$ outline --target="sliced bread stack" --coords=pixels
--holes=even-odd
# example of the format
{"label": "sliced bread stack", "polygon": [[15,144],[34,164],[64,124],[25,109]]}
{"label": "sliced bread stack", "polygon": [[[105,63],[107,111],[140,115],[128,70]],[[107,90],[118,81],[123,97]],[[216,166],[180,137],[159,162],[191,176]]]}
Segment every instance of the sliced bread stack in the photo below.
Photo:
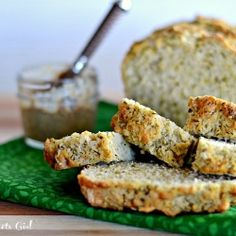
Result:
{"label": "sliced bread stack", "polygon": [[200,96],[193,98],[192,96],[189,100],[188,107],[188,117],[184,129],[193,135],[200,137],[197,145],[195,158],[192,164],[193,169],[202,173],[219,175],[226,174],[236,176],[236,145],[234,144],[236,141],[236,105],[231,102],[211,96]]}
{"label": "sliced bread stack", "polygon": [[[73,167],[79,167],[90,164],[78,174],[78,180],[82,193],[92,206],[122,210],[126,208],[146,212],[157,210],[164,212],[166,215],[173,216],[182,212],[223,212],[236,203],[236,179],[222,174],[236,175],[233,167],[236,162],[234,158],[236,149],[234,144],[226,143],[202,137],[204,130],[196,132],[189,128],[192,122],[201,122],[196,119],[197,114],[204,120],[207,116],[200,116],[201,111],[197,107],[195,111],[192,105],[194,100],[200,101],[205,99],[223,101],[210,96],[190,98],[189,107],[189,116],[184,130],[171,121],[161,116],[151,109],[129,99],[123,99],[119,105],[119,110],[112,118],[112,126],[115,132],[101,132],[94,134],[86,131],[80,134],[74,134],[60,140],[48,139],[45,144],[45,157],[52,167],[56,169],[63,169]],[[150,153],[164,163],[148,163],[134,162],[135,156],[130,144],[137,146],[143,151]],[[194,155],[190,168],[186,166]],[[221,112],[221,105],[214,112]],[[98,162],[107,162],[108,164],[99,165]],[[214,129],[219,130],[214,125],[209,122]],[[147,155],[146,162],[150,161]],[[216,138],[216,134],[210,136]],[[202,109],[206,111],[207,107]]]}
{"label": "sliced bread stack", "polygon": [[[119,106],[119,110],[112,120],[112,126],[115,132],[101,132],[94,134],[86,131],[80,134],[76,134],[57,140],[52,138],[47,140],[45,144],[45,158],[54,169],[60,170],[75,167],[85,167],[78,176],[81,192],[92,206],[122,210],[126,208],[146,212],[157,210],[161,211],[168,215],[173,216],[182,212],[221,212],[236,204],[236,139],[236,105],[223,99],[236,102],[236,29],[222,21],[200,17],[192,22],[175,24],[155,32],[145,39],[133,45],[124,59],[122,66],[122,75],[126,96],[131,99],[123,99]],[[135,161],[135,153],[131,147],[137,146],[142,152],[150,153],[159,163],[143,163]],[[187,114],[187,101],[190,96],[196,96],[189,99]],[[143,157],[149,162],[148,154]]]}

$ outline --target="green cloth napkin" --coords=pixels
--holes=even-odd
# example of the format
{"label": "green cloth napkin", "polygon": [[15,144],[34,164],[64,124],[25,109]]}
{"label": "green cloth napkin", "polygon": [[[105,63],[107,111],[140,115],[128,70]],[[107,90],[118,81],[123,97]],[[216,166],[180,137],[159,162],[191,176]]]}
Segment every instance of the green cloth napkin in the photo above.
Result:
{"label": "green cloth napkin", "polygon": [[[70,214],[82,216],[89,218],[146,228],[195,235],[236,235],[236,208],[233,207],[225,213],[205,214],[187,214],[174,217],[168,217],[158,212],[148,214],[129,211],[122,212],[96,208],[90,207],[80,193],[76,177],[78,169],[57,171],[51,169],[44,160],[42,151],[31,148],[25,145],[23,137],[9,142],[0,146],[0,198],[9,201],[32,206],[42,208],[64,212]],[[96,130],[110,130],[110,120],[112,116],[117,110],[116,106],[105,102],[100,102],[98,112],[98,117]]]}

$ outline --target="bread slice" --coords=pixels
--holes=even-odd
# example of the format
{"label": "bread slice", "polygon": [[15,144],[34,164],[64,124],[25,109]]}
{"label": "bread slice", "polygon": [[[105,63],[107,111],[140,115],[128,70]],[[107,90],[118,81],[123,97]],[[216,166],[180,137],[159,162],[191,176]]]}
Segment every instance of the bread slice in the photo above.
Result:
{"label": "bread slice", "polygon": [[92,206],[96,207],[109,208],[117,210],[123,210],[127,208],[147,213],[156,210],[162,211],[169,216],[174,216],[182,212],[221,212],[227,210],[231,204],[235,203],[236,195],[236,180],[204,176],[188,170],[167,167],[163,165],[146,163],[123,162],[106,165],[97,165],[86,168],[78,175],[78,180],[82,194]]}
{"label": "bread slice", "polygon": [[150,107],[155,110],[161,115],[170,119],[182,127],[185,123],[187,111],[187,101],[190,96],[196,96],[208,94],[228,100],[236,102],[235,83],[236,85],[236,34],[235,28],[228,25],[222,21],[203,18],[198,18],[197,20],[187,23],[178,23],[157,31],[143,40],[134,44],[125,57],[122,64],[122,76],[124,84],[126,96]]}
{"label": "bread slice", "polygon": [[95,134],[88,131],[85,131],[81,133],[74,133],[70,136],[68,136],[58,140],[53,138],[46,140],[44,152],[45,158],[52,168],[59,170],[66,169],[74,167],[80,167],[89,164],[94,164],[100,162],[107,162],[125,160],[134,160],[134,154],[130,146],[123,138],[120,134],[113,132],[99,132]]}
{"label": "bread slice", "polygon": [[192,168],[196,171],[207,174],[211,174],[222,175],[226,174],[234,176],[236,176],[236,145],[234,144],[227,143],[210,139],[205,139],[207,138],[200,137],[199,140],[196,150],[196,154],[194,160],[192,164]]}
{"label": "bread slice", "polygon": [[196,97],[190,97],[188,104],[188,117],[186,122],[185,129],[192,134],[197,136],[201,135],[209,138],[216,137],[214,138],[236,141],[236,104],[227,101],[222,99],[217,98],[213,96],[200,96]]}
{"label": "bread slice", "polygon": [[153,110],[138,103],[133,100],[125,98],[120,102],[118,112],[113,116],[112,121],[112,126],[115,131],[119,133],[124,137],[126,141],[137,146],[155,156],[169,165],[175,167],[181,167],[184,163],[184,159],[188,153],[194,142],[194,137],[179,127],[173,122],[159,115]]}

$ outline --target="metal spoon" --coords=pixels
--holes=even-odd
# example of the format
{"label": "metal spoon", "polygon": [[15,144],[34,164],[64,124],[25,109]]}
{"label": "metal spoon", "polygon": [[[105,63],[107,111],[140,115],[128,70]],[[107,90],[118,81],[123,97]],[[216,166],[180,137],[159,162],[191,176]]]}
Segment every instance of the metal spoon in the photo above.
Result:
{"label": "metal spoon", "polygon": [[91,56],[94,52],[114,22],[121,14],[122,13],[128,11],[131,7],[131,0],[120,0],[115,2],[114,2],[111,8],[95,32],[90,39],[87,44],[69,69],[61,73],[58,78],[57,82],[58,82],[64,79],[72,78],[81,74],[81,73],[88,63],[89,60]]}

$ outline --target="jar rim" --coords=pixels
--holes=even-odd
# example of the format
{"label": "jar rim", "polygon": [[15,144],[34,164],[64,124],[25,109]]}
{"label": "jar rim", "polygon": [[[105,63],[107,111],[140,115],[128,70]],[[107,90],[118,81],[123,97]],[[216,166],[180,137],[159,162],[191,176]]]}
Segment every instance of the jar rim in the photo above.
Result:
{"label": "jar rim", "polygon": [[[23,87],[21,88],[32,90],[47,91],[49,90],[54,86],[56,81],[56,86],[59,86],[65,83],[71,83],[74,81],[70,78],[66,78],[60,81],[61,80],[56,80],[56,79],[62,72],[68,68],[69,64],[64,62],[53,62],[55,63],[50,63],[38,64],[24,67],[18,75],[17,79],[18,87]],[[96,69],[92,66],[88,65],[85,69],[85,74],[86,72],[87,71],[92,72],[93,76],[97,76]],[[32,72],[32,74],[29,73],[35,70],[37,72],[35,73],[40,72],[40,69],[44,70],[44,76],[43,74],[34,76]],[[47,77],[46,73],[51,73],[51,76]]]}

